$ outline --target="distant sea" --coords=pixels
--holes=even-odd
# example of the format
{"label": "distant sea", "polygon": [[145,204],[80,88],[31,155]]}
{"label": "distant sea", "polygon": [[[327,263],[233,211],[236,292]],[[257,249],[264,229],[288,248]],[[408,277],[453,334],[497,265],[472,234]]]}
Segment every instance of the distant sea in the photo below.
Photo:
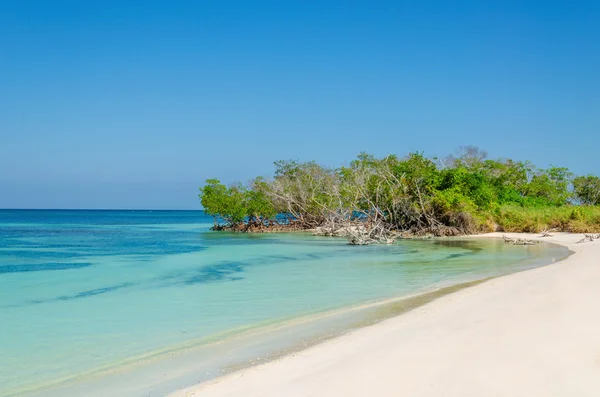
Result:
{"label": "distant sea", "polygon": [[[248,349],[233,347],[241,334],[261,348],[250,354],[274,354],[286,344],[297,345],[331,316],[328,328],[340,313],[352,313],[353,308],[394,298],[423,293],[441,287],[513,272],[541,265],[566,256],[566,249],[551,245],[526,247],[506,245],[501,241],[485,239],[404,240],[395,245],[348,246],[344,239],[313,237],[309,233],[237,234],[208,231],[213,221],[201,211],[124,211],[0,210],[0,395],[70,396],[76,390],[85,390],[86,382],[94,382],[97,395],[128,396],[158,396],[167,389],[160,383],[177,381],[167,375],[169,371],[179,372],[173,361],[178,358],[180,367],[206,359],[211,362],[211,374],[187,374],[183,383],[214,376],[247,360]],[[148,378],[141,375],[144,365],[156,366],[162,361],[170,363],[159,371],[165,380],[154,377],[155,384],[140,386]],[[260,338],[261,333],[285,324],[288,330],[284,339]],[[205,358],[186,356],[186,352],[200,351],[204,344],[219,348],[204,350]],[[313,318],[318,320],[313,328],[307,327]],[[99,384],[108,389],[98,391]]]}

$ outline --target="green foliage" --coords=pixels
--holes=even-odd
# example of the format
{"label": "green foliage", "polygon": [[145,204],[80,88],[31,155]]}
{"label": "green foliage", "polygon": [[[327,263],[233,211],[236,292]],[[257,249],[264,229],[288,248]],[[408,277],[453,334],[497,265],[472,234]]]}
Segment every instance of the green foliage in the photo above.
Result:
{"label": "green foliage", "polygon": [[[345,168],[329,169],[312,162],[276,161],[274,179],[256,178],[248,188],[239,184],[227,187],[215,179],[207,180],[200,196],[206,212],[232,225],[269,222],[278,214],[285,215],[302,228],[321,226],[345,219],[360,219],[373,223],[382,222],[388,229],[445,234],[456,234],[495,230],[518,231],[537,231],[550,228],[573,231],[596,231],[600,224],[600,207],[590,207],[600,203],[600,178],[593,175],[574,178],[567,168],[559,167],[538,170],[531,163],[505,159],[489,160],[486,153],[474,147],[463,147],[456,156],[450,156],[438,164],[417,151],[402,158],[392,155],[380,159],[363,152]],[[568,204],[572,201],[590,206],[586,207]]]}
{"label": "green foliage", "polygon": [[275,161],[276,168],[274,180],[265,187],[264,192],[270,198],[275,210],[279,213],[288,215],[291,219],[300,220],[310,226],[317,226],[322,223],[327,215],[335,211],[339,204],[339,175],[337,171],[328,169],[313,162],[299,163],[295,161]]}
{"label": "green foliage", "polygon": [[583,207],[570,205],[560,206],[541,206],[525,207],[513,204],[509,204],[501,207],[496,220],[503,231],[512,232],[538,232],[545,230],[553,229],[576,233],[596,233],[600,232],[600,207],[596,206]]}
{"label": "green foliage", "polygon": [[546,170],[537,170],[532,177],[530,182],[526,185],[526,195],[538,200],[539,203],[558,206],[566,204],[570,197],[569,186],[572,175],[567,168],[561,167],[552,167]]}
{"label": "green foliage", "polygon": [[263,191],[255,187],[255,189],[244,191],[244,200],[246,216],[252,220],[266,220],[273,219],[277,214],[277,213],[272,203]]}
{"label": "green foliage", "polygon": [[496,205],[498,198],[498,192],[491,180],[480,171],[471,171],[462,165],[458,167],[444,170],[442,183],[440,186],[440,191],[453,190],[458,192],[468,200],[475,204],[478,208],[488,209]]}
{"label": "green foliage", "polygon": [[574,198],[581,203],[587,205],[600,205],[600,178],[596,176],[592,175],[582,176],[577,177],[573,180],[574,194]]}
{"label": "green foliage", "polygon": [[[264,192],[258,189],[248,189],[241,185],[237,184],[228,188],[217,179],[208,179],[205,184],[200,190],[200,197],[202,205],[206,214],[215,217],[215,224],[218,224],[220,220],[224,220],[228,225],[237,225],[247,221],[252,222],[258,222],[275,217],[276,212],[271,202],[266,196]],[[258,188],[263,181],[257,180],[255,186]]]}

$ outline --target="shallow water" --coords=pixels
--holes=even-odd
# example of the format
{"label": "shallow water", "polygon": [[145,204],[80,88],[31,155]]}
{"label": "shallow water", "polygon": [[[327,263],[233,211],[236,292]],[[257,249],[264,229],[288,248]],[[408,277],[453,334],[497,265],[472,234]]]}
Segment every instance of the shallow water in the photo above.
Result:
{"label": "shallow water", "polygon": [[[347,246],[344,240],[311,236],[303,233],[250,235],[209,232],[212,220],[199,211],[0,211],[0,396],[11,395],[72,378],[85,382],[86,374],[105,369],[129,371],[132,361],[162,352],[201,349],[216,341],[244,339],[241,345],[231,344],[204,352],[214,371],[225,365],[243,364],[258,341],[263,341],[258,350],[263,354],[282,350],[309,338],[316,339],[341,330],[340,324],[355,324],[358,318],[339,318],[345,308],[418,293],[449,285],[508,273],[540,265],[565,256],[566,248],[550,245],[525,247],[505,245],[502,241],[483,239],[406,240],[392,246]],[[263,330],[285,322],[287,331],[265,341]],[[328,321],[303,321],[301,326],[291,321],[298,318],[311,319],[322,313],[339,313],[322,317]],[[198,360],[188,355],[183,360]],[[89,379],[102,377],[96,373]]]}

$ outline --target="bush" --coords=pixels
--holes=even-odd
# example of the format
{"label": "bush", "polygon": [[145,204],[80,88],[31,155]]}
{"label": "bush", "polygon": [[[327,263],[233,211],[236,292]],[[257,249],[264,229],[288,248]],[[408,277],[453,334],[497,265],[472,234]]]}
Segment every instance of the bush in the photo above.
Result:
{"label": "bush", "polygon": [[600,205],[600,178],[592,175],[582,176],[577,177],[573,180],[574,194],[574,198],[582,204],[589,205]]}
{"label": "bush", "polygon": [[555,229],[562,231],[577,233],[595,233],[600,232],[600,207],[581,207],[569,205],[558,207],[553,206],[539,207],[525,207],[517,205],[506,205],[501,207],[496,218],[496,221],[502,230],[508,232],[540,232],[544,230]]}
{"label": "bush", "polygon": [[276,224],[276,214],[282,214],[299,229],[338,224],[359,219],[367,225],[378,225],[379,229],[410,231],[416,233],[453,234],[497,230],[520,232],[538,232],[545,229],[592,232],[600,229],[600,192],[600,178],[591,175],[574,179],[567,168],[557,167],[538,169],[528,162],[520,162],[507,159],[487,160],[485,152],[468,146],[456,157],[449,157],[439,165],[419,152],[414,152],[403,158],[392,155],[379,159],[363,152],[347,167],[332,169],[321,166],[314,162],[277,161],[274,178],[270,180],[258,178],[248,187],[238,184],[227,187],[216,179],[207,180],[200,195],[206,213],[231,225],[244,224],[267,225]]}

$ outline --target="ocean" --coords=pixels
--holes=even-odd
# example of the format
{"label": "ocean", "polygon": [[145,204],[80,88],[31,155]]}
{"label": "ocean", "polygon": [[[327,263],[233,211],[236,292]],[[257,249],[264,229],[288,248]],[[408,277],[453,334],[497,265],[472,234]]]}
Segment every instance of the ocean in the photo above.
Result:
{"label": "ocean", "polygon": [[360,325],[366,308],[450,286],[536,267],[568,256],[567,249],[554,245],[514,246],[492,239],[452,239],[402,240],[393,245],[349,246],[344,239],[312,236],[308,233],[239,234],[209,231],[213,220],[201,211],[143,211],[0,210],[0,396],[75,396],[92,387],[97,396],[161,396],[172,388],[185,386],[257,362]]}

